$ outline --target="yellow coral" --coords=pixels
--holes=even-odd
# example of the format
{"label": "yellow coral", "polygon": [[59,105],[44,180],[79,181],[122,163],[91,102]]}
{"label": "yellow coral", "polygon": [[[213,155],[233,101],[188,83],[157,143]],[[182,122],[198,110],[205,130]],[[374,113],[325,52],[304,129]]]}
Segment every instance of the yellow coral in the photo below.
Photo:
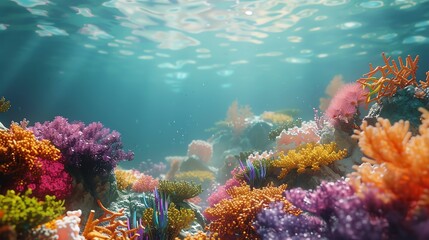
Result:
{"label": "yellow coral", "polygon": [[137,176],[134,175],[132,171],[128,170],[125,170],[117,168],[114,171],[116,179],[117,185],[118,190],[129,190],[134,182],[137,180]]}
{"label": "yellow coral", "polygon": [[60,159],[61,155],[60,151],[48,140],[43,140],[41,141],[37,140],[32,132],[23,128],[16,124],[12,124],[9,130],[5,131],[0,131],[0,157],[1,161],[0,168],[0,175],[20,177],[16,174],[21,174],[30,171],[37,171],[41,170],[41,163],[38,158],[55,161]]}
{"label": "yellow coral", "polygon": [[278,125],[290,122],[294,121],[292,120],[294,119],[290,116],[286,114],[274,112],[268,111],[266,111],[262,113],[261,118],[267,121],[269,121],[275,124],[279,124]]}
{"label": "yellow coral", "polygon": [[260,210],[267,207],[271,202],[280,201],[284,203],[284,210],[294,215],[298,215],[302,212],[296,208],[283,197],[283,193],[287,187],[285,184],[278,187],[268,186],[261,189],[255,189],[251,191],[250,186],[246,185],[243,185],[239,187],[234,187],[228,190],[228,193],[231,197],[231,199],[224,199],[212,207],[206,208],[205,213],[206,217],[211,221],[207,228],[212,234],[216,234],[221,239],[238,239],[235,237],[240,236],[240,239],[258,239],[258,236],[252,224]]}
{"label": "yellow coral", "polygon": [[213,181],[215,178],[214,174],[213,173],[209,171],[195,170],[196,171],[191,171],[181,172],[177,174],[176,173],[175,179],[178,180],[192,182],[198,183],[200,184]]}
{"label": "yellow coral", "polygon": [[284,178],[292,169],[297,169],[297,173],[301,173],[305,171],[309,168],[314,171],[319,170],[321,165],[327,165],[333,162],[341,159],[345,157],[347,153],[346,149],[337,151],[337,146],[335,142],[327,144],[319,144],[311,143],[305,144],[301,146],[296,149],[288,151],[287,155],[281,152],[278,160],[274,161],[273,166],[281,168],[281,172],[278,179]]}
{"label": "yellow coral", "polygon": [[388,120],[379,118],[376,126],[369,126],[365,121],[361,126],[361,130],[356,130],[354,137],[358,139],[360,148],[367,157],[363,157],[364,164],[356,168],[357,172],[350,175],[351,181],[358,193],[364,192],[366,188],[364,183],[370,183],[378,188],[383,194],[383,201],[389,201],[395,199],[411,205],[418,203],[429,209],[428,193],[429,189],[429,112],[422,108],[418,109],[423,113],[422,117],[423,121],[419,129],[419,135],[412,137],[409,131],[409,121],[400,121],[392,125]]}

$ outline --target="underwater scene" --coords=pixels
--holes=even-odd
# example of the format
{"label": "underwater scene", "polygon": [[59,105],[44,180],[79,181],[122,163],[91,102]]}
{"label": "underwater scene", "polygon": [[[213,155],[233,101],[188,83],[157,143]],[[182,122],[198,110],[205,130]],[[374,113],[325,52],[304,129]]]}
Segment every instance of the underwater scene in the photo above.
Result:
{"label": "underwater scene", "polygon": [[29,239],[75,240],[79,239],[152,240],[220,240],[259,239],[278,240],[325,239],[370,240],[429,239],[429,0],[105,0],[101,1],[31,0],[0,0],[0,240]]}

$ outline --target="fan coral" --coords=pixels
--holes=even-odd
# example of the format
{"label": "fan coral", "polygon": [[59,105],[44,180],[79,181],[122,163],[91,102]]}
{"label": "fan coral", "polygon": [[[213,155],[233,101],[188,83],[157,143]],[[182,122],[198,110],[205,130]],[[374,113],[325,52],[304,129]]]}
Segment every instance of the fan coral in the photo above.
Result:
{"label": "fan coral", "polygon": [[346,149],[337,151],[337,147],[335,142],[327,144],[319,144],[309,143],[301,146],[296,149],[290,151],[285,155],[281,152],[278,160],[274,161],[273,166],[281,168],[281,172],[278,178],[280,179],[285,177],[292,169],[297,169],[297,173],[301,173],[307,170],[307,168],[311,168],[311,170],[315,171],[319,170],[321,165],[327,165],[333,162],[341,159],[345,157],[347,153]]}
{"label": "fan coral", "polygon": [[14,226],[18,234],[21,235],[21,240],[27,234],[29,234],[29,230],[41,224],[48,222],[62,214],[65,209],[64,206],[64,201],[60,200],[56,200],[55,196],[46,195],[42,202],[31,196],[32,192],[28,190],[23,194],[16,193],[12,190],[8,190],[5,195],[0,195],[0,211],[4,212],[4,214],[0,219],[0,226],[5,224]]}
{"label": "fan coral", "polygon": [[286,151],[294,148],[304,143],[317,142],[320,140],[320,136],[318,134],[318,129],[316,123],[313,121],[305,122],[305,121],[301,123],[301,127],[294,127],[287,130],[283,130],[276,138],[277,147],[277,151]]}
{"label": "fan coral", "polygon": [[0,112],[5,112],[9,110],[10,106],[10,101],[5,101],[7,100],[3,97],[1,97],[0,100]]}
{"label": "fan coral", "polygon": [[38,141],[32,132],[22,128],[16,124],[12,124],[9,130],[5,131],[0,131],[0,181],[2,190],[20,187],[26,188],[27,185],[31,183],[28,178],[23,178],[24,175],[31,173],[32,177],[35,179],[39,178],[43,173],[42,163],[40,159],[43,159],[51,161],[56,161],[60,159],[61,155],[60,151],[56,148],[47,140]]}
{"label": "fan coral", "polygon": [[227,190],[232,199],[223,199],[217,204],[212,207],[207,208],[204,213],[207,219],[212,222],[207,227],[212,234],[216,234],[221,239],[258,239],[258,236],[254,227],[252,224],[256,218],[256,215],[264,208],[268,207],[271,202],[276,201],[283,202],[284,206],[283,210],[297,216],[302,212],[294,207],[281,195],[286,188],[286,185],[282,185],[278,187],[269,186],[261,189],[255,189],[251,191],[249,186],[244,185],[239,187],[234,187],[228,190]]}
{"label": "fan coral", "polygon": [[[399,67],[396,62],[389,57],[386,57],[385,53],[381,53],[385,64],[384,66],[377,66],[375,69],[370,63],[370,72],[364,74],[365,78],[361,78],[356,81],[370,90],[366,95],[366,102],[377,101],[384,97],[391,97],[396,93],[398,89],[402,89],[410,85],[415,86],[419,86],[419,84],[416,79],[416,73],[418,66],[419,56],[417,55],[414,60],[409,55],[405,60],[405,66],[402,58],[398,56]],[[429,75],[428,75],[426,82],[420,81],[420,86],[425,88],[427,87]],[[381,77],[375,77],[379,73]]]}
{"label": "fan coral", "polygon": [[325,114],[330,121],[335,127],[339,126],[341,122],[348,123],[353,121],[355,115],[358,111],[359,104],[365,101],[365,95],[366,91],[357,83],[350,83],[352,84],[347,84],[342,87],[337,93],[331,101],[328,108],[325,112]]}
{"label": "fan coral", "polygon": [[92,123],[86,126],[81,122],[69,123],[66,118],[57,116],[52,122],[36,123],[32,129],[37,137],[50,140],[54,145],[60,149],[63,155],[66,168],[73,174],[80,172],[86,173],[90,175],[94,174],[108,174],[120,161],[127,160],[132,160],[134,156],[132,152],[124,152],[122,149],[122,144],[119,133],[103,127],[101,123]]}
{"label": "fan coral", "polygon": [[193,155],[197,156],[200,160],[206,163],[207,163],[211,160],[213,152],[213,148],[211,144],[209,142],[202,140],[193,140],[188,146],[188,150],[187,155],[189,156],[193,156]]}
{"label": "fan coral", "polygon": [[183,181],[170,181],[162,180],[160,181],[159,182],[159,192],[165,193],[165,194],[169,195],[172,202],[174,202],[178,203],[190,198],[192,198],[200,194],[202,191],[201,185],[196,184]]}
{"label": "fan coral", "polygon": [[352,174],[351,177],[353,183],[358,192],[364,192],[368,183],[378,188],[383,193],[379,196],[386,202],[396,200],[407,204],[411,209],[417,207],[422,207],[429,210],[429,179],[428,175],[429,169],[429,113],[426,109],[420,108],[419,111],[423,112],[422,119],[422,123],[420,126],[418,135],[412,137],[409,131],[409,121],[401,121],[397,122],[392,125],[389,120],[379,118],[376,126],[369,126],[365,121],[361,126],[361,130],[356,130],[354,137],[359,139],[359,145],[366,156],[362,159],[365,163],[357,168],[357,173]]}

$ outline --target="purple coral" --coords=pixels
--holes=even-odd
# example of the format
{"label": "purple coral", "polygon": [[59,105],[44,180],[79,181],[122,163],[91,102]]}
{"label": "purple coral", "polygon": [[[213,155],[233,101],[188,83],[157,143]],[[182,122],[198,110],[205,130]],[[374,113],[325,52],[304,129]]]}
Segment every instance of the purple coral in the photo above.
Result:
{"label": "purple coral", "polygon": [[81,122],[69,123],[66,118],[57,116],[52,122],[36,123],[32,129],[36,137],[50,140],[61,151],[66,168],[73,173],[80,170],[89,171],[96,174],[108,174],[120,161],[127,160],[132,160],[134,156],[132,152],[126,152],[121,149],[123,148],[119,133],[106,128],[99,122],[92,123],[86,126]]}
{"label": "purple coral", "polygon": [[[285,196],[291,203],[317,218],[326,223],[327,230],[323,236],[328,239],[386,239],[388,231],[388,220],[383,216],[371,211],[366,201],[359,198],[349,184],[345,180],[334,182],[323,182],[318,188],[314,190],[292,189],[285,192]],[[313,232],[313,228],[308,228],[308,235]]]}
{"label": "purple coral", "polygon": [[304,214],[297,216],[292,215],[284,211],[283,202],[272,202],[269,208],[263,209],[257,216],[257,218],[254,224],[258,233],[262,239],[278,240],[287,239],[306,239],[310,240],[315,239],[325,239],[326,231],[327,231],[325,222],[320,218]]}

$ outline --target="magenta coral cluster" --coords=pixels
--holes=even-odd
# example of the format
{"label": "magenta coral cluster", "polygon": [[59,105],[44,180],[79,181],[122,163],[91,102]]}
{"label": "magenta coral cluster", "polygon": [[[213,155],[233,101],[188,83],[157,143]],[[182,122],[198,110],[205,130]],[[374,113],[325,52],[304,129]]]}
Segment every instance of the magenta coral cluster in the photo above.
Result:
{"label": "magenta coral cluster", "polygon": [[37,177],[30,172],[25,173],[25,174],[22,178],[27,180],[28,182],[32,182],[28,185],[19,185],[16,190],[20,192],[25,192],[28,188],[32,189],[33,196],[34,196],[40,199],[44,199],[46,195],[54,195],[58,199],[64,199],[69,196],[72,190],[72,177],[66,172],[62,163],[43,159],[39,159],[42,165],[42,175]]}
{"label": "magenta coral cluster", "polygon": [[37,138],[50,140],[61,152],[63,156],[63,161],[67,170],[73,174],[79,171],[83,171],[90,172],[94,174],[109,174],[119,162],[125,160],[132,160],[134,156],[132,152],[125,152],[120,138],[120,134],[116,131],[111,131],[103,126],[100,122],[94,122],[86,125],[82,122],[77,122],[69,123],[67,119],[59,116],[57,116],[53,121],[41,123],[36,123],[32,130]]}

